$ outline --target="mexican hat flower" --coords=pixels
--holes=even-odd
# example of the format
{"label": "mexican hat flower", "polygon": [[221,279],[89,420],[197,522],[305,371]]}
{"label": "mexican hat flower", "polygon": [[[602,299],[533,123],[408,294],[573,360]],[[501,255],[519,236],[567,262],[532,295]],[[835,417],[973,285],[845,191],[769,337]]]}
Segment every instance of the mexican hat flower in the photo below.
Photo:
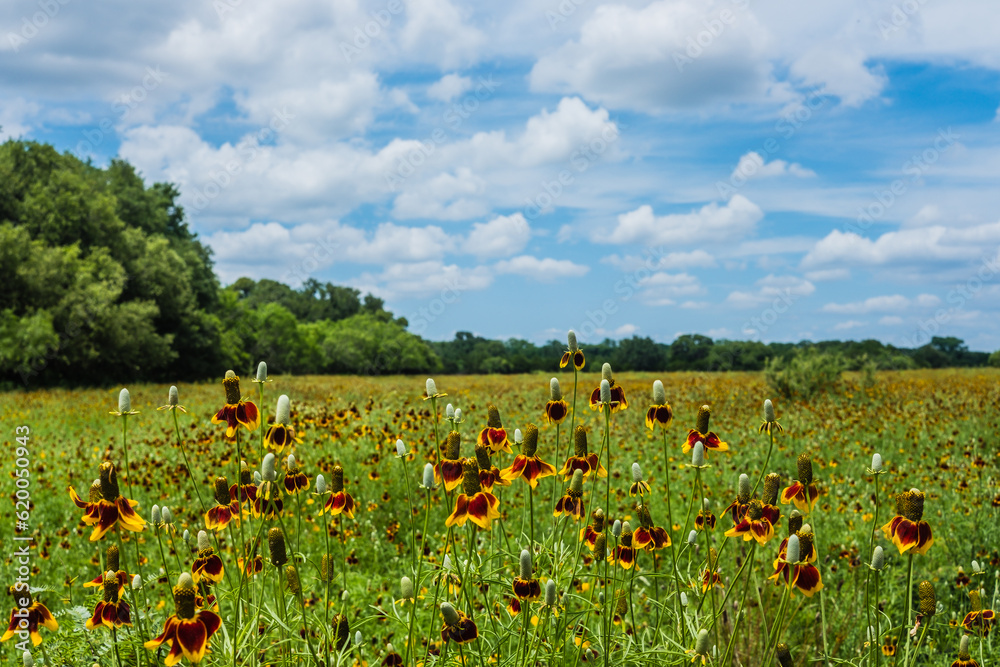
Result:
{"label": "mexican hat flower", "polygon": [[[113,544],[106,547],[105,564],[107,570],[117,573],[120,568],[120,553],[117,545]],[[94,579],[83,584],[84,587],[92,587],[103,588],[105,581],[105,574],[101,573]],[[124,590],[124,582],[130,579],[129,574],[125,574],[121,581],[115,583],[120,583],[119,596]]]}
{"label": "mexican hat flower", "polygon": [[[435,483],[443,483],[446,491],[452,490],[461,482],[463,467],[460,454],[461,446],[461,434],[456,431],[451,431],[447,436],[445,442],[442,446],[440,459],[434,467]],[[480,438],[480,445],[489,448],[488,442],[484,443]]]}
{"label": "mexican hat flower", "polygon": [[294,456],[290,454],[286,460],[286,470],[283,481],[285,492],[290,495],[295,495],[308,489],[310,483],[308,478],[300,469]]}
{"label": "mexican hat flower", "polygon": [[330,484],[330,488],[331,494],[324,506],[322,513],[329,513],[335,516],[342,513],[349,518],[354,518],[354,511],[356,507],[355,501],[351,495],[344,490],[344,472],[341,464],[336,464],[333,469]]}
{"label": "mexican hat flower", "polygon": [[959,654],[957,659],[951,663],[951,667],[979,667],[978,662],[971,657],[969,649],[969,635],[963,634],[960,640]]}
{"label": "mexican hat flower", "polygon": [[612,550],[607,559],[612,565],[616,563],[626,570],[631,569],[635,563],[636,548],[633,544],[633,538],[634,534],[628,521],[622,525],[622,532],[620,538],[620,544]]}
{"label": "mexican hat flower", "polygon": [[7,629],[0,639],[0,644],[12,638],[16,634],[23,640],[30,638],[34,646],[41,644],[42,638],[39,632],[39,625],[53,632],[59,629],[58,623],[44,604],[33,599],[27,584],[20,582],[8,588],[9,593],[14,599],[15,607],[11,610],[9,624]]}
{"label": "mexican hat flower", "polygon": [[252,506],[252,512],[254,516],[269,519],[274,519],[283,511],[283,502],[280,489],[276,481],[275,457],[273,453],[266,454],[262,463],[261,478]]}
{"label": "mexican hat flower", "polygon": [[523,602],[527,602],[538,600],[541,595],[541,587],[538,579],[533,577],[533,573],[531,553],[526,549],[521,551],[519,562],[519,576],[515,577],[512,583],[512,590],[516,598]]}
{"label": "mexican hat flower", "polygon": [[774,429],[779,432],[783,432],[783,429],[776,417],[774,408],[770,399],[766,399],[764,403],[764,419],[758,430],[759,433],[766,433],[770,435]]}
{"label": "mexican hat flower", "polygon": [[171,386],[168,391],[168,403],[157,408],[158,411],[169,410],[176,410],[187,413],[185,407],[179,404],[179,396],[177,386]]}
{"label": "mexican hat flower", "polygon": [[248,466],[245,461],[241,461],[239,484],[233,484],[230,488],[230,493],[231,497],[236,499],[241,504],[246,503],[249,505],[243,510],[248,512],[257,496],[257,486],[254,482],[253,472]]}
{"label": "mexican hat flower", "polygon": [[538,480],[556,474],[555,467],[543,461],[536,455],[538,443],[538,428],[532,424],[528,424],[525,429],[524,439],[521,444],[521,453],[516,456],[511,466],[501,472],[501,476],[508,481],[512,481],[518,478],[523,478],[533,488],[537,487]]}
{"label": "mexican hat flower", "polygon": [[995,621],[995,614],[993,610],[983,608],[981,594],[979,590],[970,590],[969,594],[971,606],[971,611],[963,618],[962,625],[965,630],[977,636],[983,637],[988,636]]}
{"label": "mexican hat flower", "polygon": [[578,470],[574,472],[569,487],[564,495],[558,500],[552,515],[556,517],[564,515],[572,517],[576,521],[583,517],[585,512],[582,489],[583,475],[581,471]]}
{"label": "mexican hat flower", "polygon": [[233,520],[239,521],[240,509],[240,503],[236,496],[236,485],[230,486],[225,476],[216,477],[214,488],[216,505],[205,512],[205,523],[208,530],[222,531]]}
{"label": "mexican hat flower", "polygon": [[723,514],[730,513],[734,524],[738,524],[742,520],[748,509],[751,498],[751,485],[748,475],[744,474],[740,474],[738,481],[738,494],[735,500],[723,510]]}
{"label": "mexican hat flower", "polygon": [[653,385],[653,402],[647,410],[645,421],[646,427],[653,430],[656,426],[664,430],[671,424],[673,416],[672,408],[667,402],[663,385],[660,380],[656,380]]}
{"label": "mexican hat flower", "polygon": [[208,535],[205,531],[199,531],[197,538],[198,546],[198,553],[192,564],[191,575],[196,585],[203,579],[212,583],[219,583],[224,578],[224,567],[221,559],[210,542]]}
{"label": "mexican hat flower", "polygon": [[707,405],[702,405],[699,409],[695,429],[690,429],[687,438],[682,447],[682,452],[687,455],[694,447],[696,443],[701,442],[705,449],[706,455],[710,449],[712,451],[724,452],[729,451],[728,443],[721,440],[719,436],[709,430],[709,425],[711,413],[711,408]]}
{"label": "mexican hat flower", "polygon": [[477,464],[479,468],[479,473],[480,483],[484,491],[492,492],[492,488],[496,485],[503,486],[510,486],[512,482],[503,478],[501,470],[491,462],[490,449],[486,446],[477,443],[475,450]]}
{"label": "mexican hat flower", "polygon": [[559,366],[562,368],[566,367],[572,361],[574,368],[579,371],[583,368],[586,362],[584,352],[578,347],[577,337],[574,331],[570,330],[567,336],[568,345],[560,360]]}
{"label": "mexican hat flower", "polygon": [[[263,571],[263,557],[259,552],[259,541],[257,536],[245,542],[245,548],[243,552],[246,556],[242,556],[237,559],[237,567],[248,577]],[[328,558],[325,553],[324,559]]]}
{"label": "mexican hat flower", "polygon": [[640,504],[636,506],[637,515],[640,521],[640,527],[634,530],[632,541],[633,545],[637,548],[650,550],[650,551],[662,549],[671,545],[671,541],[669,535],[665,529],[659,526],[654,525],[648,506],[644,504]]}
{"label": "mexican hat flower", "polygon": [[422,400],[434,399],[447,396],[449,394],[439,392],[436,386],[436,382],[431,378],[427,378],[425,382],[425,391]]}
{"label": "mexican hat flower", "polygon": [[147,522],[132,509],[139,503],[121,496],[115,468],[111,462],[106,461],[100,465],[100,478],[99,485],[92,485],[89,502],[82,501],[72,487],[68,488],[71,498],[79,508],[86,510],[82,520],[85,525],[95,526],[89,541],[98,541],[112,528],[119,523],[125,529],[134,532],[142,532]]}
{"label": "mexican hat flower", "polygon": [[146,648],[155,649],[165,643],[171,648],[163,663],[168,667],[176,664],[183,658],[197,664],[203,659],[207,651],[211,637],[221,626],[221,617],[209,610],[196,611],[196,594],[194,580],[190,573],[182,573],[179,577],[177,585],[173,589],[176,612],[165,621],[161,635],[145,643]]}
{"label": "mexican hat flower", "polygon": [[702,571],[702,585],[701,589],[703,594],[717,585],[720,588],[724,587],[718,566],[718,556],[716,550],[710,546],[705,570]]}
{"label": "mexican hat flower", "polygon": [[811,456],[806,453],[801,453],[797,460],[797,473],[798,479],[782,491],[780,502],[785,505],[792,501],[800,511],[808,513],[814,505],[819,495],[819,491],[813,483],[813,470]]}
{"label": "mexican hat flower", "polygon": [[569,414],[569,407],[566,401],[563,400],[559,380],[553,377],[550,381],[550,400],[546,403],[545,410],[545,419],[549,423],[561,424]]}
{"label": "mexican hat flower", "polygon": [[601,465],[597,453],[589,453],[586,429],[581,425],[577,425],[574,431],[574,452],[572,456],[568,457],[564,465],[558,472],[567,481],[571,479],[575,470],[580,470],[583,474],[585,480],[592,475],[599,477],[607,477],[607,470]]}
{"label": "mexican hat flower", "polygon": [[493,454],[503,450],[508,453],[512,453],[509,443],[507,432],[503,427],[498,408],[493,403],[487,404],[488,418],[488,422],[486,427],[480,431],[478,438],[478,443],[489,447]]}
{"label": "mexican hat flower", "polygon": [[483,491],[479,480],[478,465],[475,459],[466,459],[464,463],[463,482],[464,493],[459,494],[456,498],[454,510],[446,520],[446,527],[461,526],[468,520],[472,520],[476,525],[485,530],[490,530],[492,520],[500,518],[499,508],[499,500],[491,493]]}
{"label": "mexican hat flower", "polygon": [[773,562],[774,574],[768,578],[774,580],[776,585],[784,584],[790,584],[792,588],[800,590],[806,597],[810,597],[824,587],[819,570],[810,561],[816,559],[811,528],[805,523],[800,531],[790,536],[779,549],[778,558]]}
{"label": "mexican hat flower", "polygon": [[449,602],[443,602],[440,606],[441,613],[444,621],[444,626],[441,632],[442,642],[453,641],[460,645],[475,641],[478,637],[478,629],[474,622],[461,611],[455,609]]}
{"label": "mexican hat flower", "polygon": [[703,498],[702,506],[695,518],[694,525],[697,530],[714,530],[717,522],[717,518],[711,510],[711,501],[707,498]]}
{"label": "mexican hat flower", "polygon": [[595,549],[596,541],[599,535],[603,535],[605,528],[605,516],[602,508],[596,508],[591,515],[591,523],[580,530],[580,541],[585,543],[592,553]]}
{"label": "mexican hat flower", "polygon": [[127,602],[123,600],[121,595],[129,576],[123,571],[116,572],[109,570],[104,574],[103,599],[97,602],[92,616],[85,624],[86,629],[91,630],[99,627],[118,628],[124,626],[132,626],[129,606]]}
{"label": "mexican hat flower", "polygon": [[594,410],[602,409],[605,404],[609,405],[612,413],[622,411],[628,409],[628,403],[623,388],[615,382],[610,364],[605,362],[602,367],[602,380],[609,382],[610,392],[610,401],[602,401],[600,386],[593,391],[590,398],[590,407]]}
{"label": "mexican hat flower", "polygon": [[910,551],[919,554],[925,554],[933,544],[934,540],[930,526],[927,522],[922,520],[924,506],[925,494],[915,489],[896,494],[896,515],[886,524],[882,528],[884,535],[896,545],[900,554]]}
{"label": "mexican hat flower", "polygon": [[212,418],[212,424],[226,423],[227,427],[226,438],[233,438],[239,426],[242,425],[252,432],[260,426],[260,416],[257,406],[251,401],[244,401],[242,397],[239,378],[232,370],[228,370],[223,381],[224,388],[226,393],[226,404]]}
{"label": "mexican hat flower", "polygon": [[762,545],[767,543],[774,535],[774,523],[778,521],[779,517],[777,510],[765,505],[761,500],[754,498],[748,505],[748,509],[742,520],[724,534],[727,537],[738,537],[742,536],[744,541],[755,540]]}
{"label": "mexican hat flower", "polygon": [[638,462],[633,462],[631,469],[632,475],[632,483],[629,490],[629,495],[633,497],[637,495],[642,496],[650,492],[651,489],[649,483],[645,481],[643,472],[641,467]]}
{"label": "mexican hat flower", "polygon": [[281,453],[285,448],[302,442],[290,424],[290,403],[287,395],[280,395],[277,401],[275,417],[275,421],[268,429],[264,438],[266,446],[277,453]]}

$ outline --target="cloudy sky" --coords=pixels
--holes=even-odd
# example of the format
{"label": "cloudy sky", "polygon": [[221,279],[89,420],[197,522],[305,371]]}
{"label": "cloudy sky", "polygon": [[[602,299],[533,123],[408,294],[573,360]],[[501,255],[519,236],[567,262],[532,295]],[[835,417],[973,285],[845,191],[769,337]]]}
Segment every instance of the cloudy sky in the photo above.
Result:
{"label": "cloudy sky", "polygon": [[465,329],[490,337],[560,338],[573,327],[584,341],[637,334],[668,342],[682,332],[763,341],[871,337],[904,346],[921,345],[934,333],[963,337],[974,350],[1000,349],[1000,131],[1000,18],[994,0],[847,0],[809,4],[774,0],[533,0],[478,4],[434,0],[176,0],[164,4],[116,0],[7,0],[0,5],[0,136],[42,140],[102,165],[119,155],[137,166],[148,180],[177,182],[191,225],[213,249],[221,279],[270,277],[296,285],[309,276],[374,292],[424,336],[444,340]]}

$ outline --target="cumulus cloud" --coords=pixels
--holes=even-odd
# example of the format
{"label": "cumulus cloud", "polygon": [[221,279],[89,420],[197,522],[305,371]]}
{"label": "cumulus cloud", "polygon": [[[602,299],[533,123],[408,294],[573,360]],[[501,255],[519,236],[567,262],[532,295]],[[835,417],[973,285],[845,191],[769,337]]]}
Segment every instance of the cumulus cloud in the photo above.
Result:
{"label": "cumulus cloud", "polygon": [[824,312],[843,314],[864,314],[876,312],[893,312],[906,311],[912,306],[917,306],[925,308],[937,306],[942,302],[937,296],[929,294],[920,294],[914,299],[907,298],[901,294],[870,297],[862,301],[846,303],[827,303],[820,309]]}
{"label": "cumulus cloud", "polygon": [[636,281],[639,287],[639,297],[645,303],[656,306],[665,306],[674,305],[678,298],[702,294],[706,291],[697,278],[687,273],[672,274],[665,272],[658,272]]}
{"label": "cumulus cloud", "polygon": [[430,98],[447,103],[459,96],[468,90],[472,88],[472,79],[469,77],[464,77],[455,73],[451,73],[444,76],[429,87],[427,93]]}
{"label": "cumulus cloud", "polygon": [[485,258],[509,256],[519,252],[524,249],[531,237],[531,228],[521,213],[516,213],[510,216],[498,216],[485,223],[475,223],[465,240],[463,247],[464,251],[481,259]]}
{"label": "cumulus cloud", "polygon": [[802,267],[811,269],[839,265],[872,267],[934,263],[945,263],[968,262],[970,257],[980,256],[983,246],[1000,244],[1000,221],[961,228],[938,225],[888,232],[872,240],[851,232],[833,231],[817,243],[814,247],[802,260]]}
{"label": "cumulus cloud", "polygon": [[699,249],[688,252],[672,252],[662,255],[653,252],[646,256],[627,255],[621,256],[613,254],[601,259],[601,263],[610,265],[624,272],[630,272],[645,268],[651,271],[662,270],[666,271],[682,269],[716,267],[717,263],[714,257],[704,250]]}
{"label": "cumulus cloud", "polygon": [[787,306],[797,299],[811,295],[815,290],[813,283],[808,280],[792,275],[778,275],[770,274],[755,282],[756,291],[737,290],[730,293],[724,303],[737,308],[753,308],[779,300]]}
{"label": "cumulus cloud", "polygon": [[593,234],[592,241],[620,244],[628,243],[657,244],[688,244],[703,241],[729,240],[747,235],[755,228],[756,223],[762,219],[763,213],[758,206],[743,196],[736,193],[728,202],[721,205],[713,202],[691,212],[656,216],[651,206],[644,205],[633,211],[619,215],[615,227],[605,236],[603,232]]}
{"label": "cumulus cloud", "polygon": [[778,159],[768,162],[755,150],[742,155],[729,179],[734,182],[754,179],[790,175],[802,178],[816,176],[815,172],[803,167],[797,163],[789,163],[784,160]]}
{"label": "cumulus cloud", "polygon": [[561,278],[581,277],[589,271],[589,267],[575,263],[569,260],[558,260],[550,258],[539,259],[533,256],[523,255],[507,260],[502,260],[495,265],[496,272],[500,274],[513,274],[531,278],[539,282],[552,282]]}

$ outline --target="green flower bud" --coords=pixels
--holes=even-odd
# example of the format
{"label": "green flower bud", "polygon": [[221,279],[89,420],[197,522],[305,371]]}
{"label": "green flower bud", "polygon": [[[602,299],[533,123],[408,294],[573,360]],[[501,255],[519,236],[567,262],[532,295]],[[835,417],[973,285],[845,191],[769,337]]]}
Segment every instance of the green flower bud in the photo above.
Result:
{"label": "green flower bud", "polygon": [[427,378],[425,382],[425,387],[426,394],[429,398],[438,394],[438,393],[435,381],[431,378]]}
{"label": "green flower bud", "polygon": [[316,476],[315,485],[316,493],[322,495],[326,493],[328,489],[327,484],[325,477],[321,474]]}
{"label": "green flower bud", "polygon": [[883,467],[882,456],[878,453],[873,453],[872,459],[871,470],[876,473],[881,471]]}
{"label": "green flower bud", "polygon": [[256,380],[259,382],[267,382],[267,367],[266,362],[260,361],[257,368],[256,375]]}
{"label": "green flower bud", "polygon": [[702,442],[698,441],[692,449],[692,467],[702,467],[705,465],[704,446]]}
{"label": "green flower bud", "polygon": [[766,422],[776,422],[776,417],[773,405],[770,399],[766,399],[764,402],[764,417]]}
{"label": "green flower bud", "polygon": [[287,395],[281,394],[277,399],[275,423],[287,426],[290,424],[290,402]]}
{"label": "green flower bud", "polygon": [[211,548],[211,543],[208,535],[206,531],[200,530],[197,535],[198,550],[201,551]]}
{"label": "green flower bud", "polygon": [[434,488],[434,472],[433,465],[427,462],[424,467],[422,479],[422,486],[426,489],[430,489]]}
{"label": "green flower bud", "polygon": [[550,401],[558,401],[562,399],[562,394],[560,384],[557,378],[554,377],[550,379]]}
{"label": "green flower bud", "polygon": [[576,352],[579,348],[576,334],[573,330],[569,330],[567,336],[568,348],[570,352]]}
{"label": "green flower bud", "polygon": [[581,469],[575,469],[570,484],[570,492],[574,494],[582,494],[583,474]]}
{"label": "green flower bud", "polygon": [[261,474],[263,481],[276,481],[275,456],[272,452],[265,455],[262,463]]}
{"label": "green flower bud", "polygon": [[414,598],[414,585],[412,581],[409,577],[403,576],[400,581],[400,590],[403,599],[410,599]]}
{"label": "green flower bud", "polygon": [[602,380],[607,381],[610,383],[613,379],[613,375],[612,370],[610,363],[605,362],[602,367]]}
{"label": "green flower bud", "polygon": [[118,405],[118,411],[121,413],[126,413],[131,412],[131,401],[129,391],[125,388],[120,390]]}
{"label": "green flower bud", "polygon": [[876,571],[880,571],[884,568],[885,562],[885,558],[883,548],[877,545],[874,549],[871,561],[871,568]]}
{"label": "green flower bud", "polygon": [[178,390],[176,386],[170,386],[168,393],[168,405],[173,406],[177,406],[179,402]]}
{"label": "green flower bud", "polygon": [[709,655],[709,631],[706,629],[700,629],[697,637],[695,647],[695,653],[700,656],[705,656]]}
{"label": "green flower bud", "polygon": [[545,605],[551,607],[555,605],[557,596],[556,584],[553,579],[549,579],[546,583],[544,595],[544,601]]}
{"label": "green flower bud", "polygon": [[654,405],[662,405],[666,403],[665,390],[661,380],[656,380],[653,384],[653,388],[652,392]]}
{"label": "green flower bud", "polygon": [[791,535],[788,539],[786,551],[786,561],[790,563],[798,563],[800,555],[800,544],[798,535]]}
{"label": "green flower bud", "polygon": [[532,560],[530,552],[526,549],[523,549],[520,555],[520,578],[524,580],[528,580],[532,579]]}
{"label": "green flower bud", "polygon": [[457,626],[461,622],[457,612],[449,602],[443,602],[440,606],[440,610],[444,619],[446,626],[453,627]]}
{"label": "green flower bud", "polygon": [[[600,402],[608,405],[611,401],[610,382],[606,379],[602,379],[600,386]],[[609,367],[608,364],[605,364],[606,367]]]}

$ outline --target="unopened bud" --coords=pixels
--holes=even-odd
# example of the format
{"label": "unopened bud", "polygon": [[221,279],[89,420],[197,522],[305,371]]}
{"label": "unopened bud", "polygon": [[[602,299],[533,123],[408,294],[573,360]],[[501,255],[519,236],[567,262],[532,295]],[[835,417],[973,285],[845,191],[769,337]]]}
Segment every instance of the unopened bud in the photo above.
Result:
{"label": "unopened bud", "polygon": [[182,540],[187,544],[190,540],[190,531],[186,529],[185,529],[182,535]]}
{"label": "unopened bud", "polygon": [[427,378],[425,382],[425,390],[428,397],[436,396],[438,393],[435,381],[431,378]]}
{"label": "unopened bud", "polygon": [[263,481],[276,481],[275,456],[272,452],[265,455],[262,463],[261,474]]}
{"label": "unopened bud", "polygon": [[740,474],[738,481],[738,503],[745,504],[749,502],[751,494],[751,484],[748,475],[744,474]]}
{"label": "unopened bud", "polygon": [[288,426],[290,423],[290,401],[287,395],[281,394],[277,400],[275,422],[282,425]]}
{"label": "unopened bud", "polygon": [[764,417],[766,422],[776,422],[776,417],[773,405],[770,399],[766,399],[764,402]]}
{"label": "unopened bud", "polygon": [[354,641],[355,647],[360,646],[363,642],[363,636],[360,630],[355,632]]}
{"label": "unopened bud", "polygon": [[162,522],[168,525],[173,525],[173,518],[171,510],[168,507],[164,506],[161,509]]}
{"label": "unopened bud", "polygon": [[426,489],[430,489],[434,487],[434,471],[432,463],[426,463],[424,467],[422,479],[422,486]]}
{"label": "unopened bud", "polygon": [[211,543],[208,535],[206,531],[200,530],[197,535],[198,550],[200,551],[211,548]]}
{"label": "unopened bud", "polygon": [[523,442],[523,436],[522,432],[519,428],[515,428],[514,435],[514,444],[519,445]]}
{"label": "unopened bud", "polygon": [[265,361],[260,361],[257,368],[256,375],[256,380],[259,382],[267,382],[267,365]]}
{"label": "unopened bud", "polygon": [[697,541],[698,534],[696,530],[691,530],[688,535],[687,542],[690,545],[695,545]]}
{"label": "unopened bud", "polygon": [[969,645],[970,636],[966,634],[963,634],[960,639],[959,660],[967,661],[970,660]]}
{"label": "unopened bud", "polygon": [[636,483],[644,481],[644,476],[640,464],[637,462],[633,462],[632,467],[631,467],[633,483]]}
{"label": "unopened bud", "polygon": [[686,593],[682,592],[680,594],[680,600],[681,604],[683,607],[687,607],[689,605],[689,601],[687,596]]}
{"label": "unopened bud", "polygon": [[35,663],[30,651],[26,650],[22,652],[22,659],[23,667],[34,667]]}
{"label": "unopened bud", "polygon": [[286,469],[293,469],[297,468],[295,456],[293,454],[289,454],[286,459]]}
{"label": "unopened bud", "polygon": [[326,493],[328,489],[326,480],[324,475],[320,474],[316,476],[315,485],[316,493],[322,495]]}
{"label": "unopened bud", "polygon": [[462,411],[460,408],[456,408],[454,412],[454,417],[453,419],[454,423],[461,423],[462,421]]}
{"label": "unopened bud", "polygon": [[122,388],[119,395],[118,410],[121,413],[126,413],[131,412],[131,401],[129,392],[126,388]]}
{"label": "unopened bud", "polygon": [[395,442],[396,452],[397,456],[401,458],[405,457],[407,453],[405,444],[401,439],[397,439],[396,444]]}
{"label": "unopened bud", "polygon": [[578,344],[576,333],[572,330],[568,330],[567,336],[568,348],[570,352],[574,352],[579,349]]}
{"label": "unopened bud", "polygon": [[520,564],[520,578],[524,580],[530,580],[532,577],[532,560],[530,552],[527,549],[521,550],[519,566]]}
{"label": "unopened bud", "polygon": [[600,402],[606,404],[610,404],[611,400],[610,384],[608,380],[602,379],[600,386]]}
{"label": "unopened bud", "polygon": [[155,525],[162,523],[162,517],[159,505],[154,505],[151,509],[151,522]]}
{"label": "unopened bud", "polygon": [[439,606],[446,625],[452,627],[459,625],[460,620],[457,612],[449,602],[444,602]]}
{"label": "unopened bud", "polygon": [[616,538],[620,537],[623,529],[622,522],[616,519],[613,524],[611,529],[612,535]]}
{"label": "unopened bud", "polygon": [[133,590],[139,590],[142,586],[142,579],[140,575],[136,574],[132,579],[131,586]]}
{"label": "unopened bud", "polygon": [[562,399],[562,394],[560,384],[557,378],[554,377],[550,379],[550,401],[558,401]]}
{"label": "unopened bud", "polygon": [[660,380],[656,380],[653,384],[652,392],[654,405],[662,405],[666,403],[666,399],[664,386]]}
{"label": "unopened bud", "polygon": [[880,571],[884,568],[885,562],[885,558],[883,548],[880,546],[876,546],[873,552],[871,562],[871,568],[876,571]]}
{"label": "unopened bud", "polygon": [[972,560],[972,569],[974,573],[979,573],[983,572],[983,571],[980,565],[977,560]]}
{"label": "unopened bud", "polygon": [[882,456],[878,453],[874,453],[872,457],[871,470],[874,472],[880,472],[883,467]]}
{"label": "unopened bud", "polygon": [[795,563],[799,562],[800,548],[799,537],[793,534],[788,539],[786,551],[786,561],[789,563]]}
{"label": "unopened bud", "polygon": [[709,655],[709,631],[706,629],[701,629],[697,636],[695,650],[696,655],[705,656]]}
{"label": "unopened bud", "polygon": [[448,403],[445,410],[447,419],[454,419],[455,415],[455,410],[454,406],[450,403]]}
{"label": "unopened bud", "polygon": [[555,582],[553,579],[549,579],[546,583],[544,594],[544,601],[545,605],[551,607],[556,604],[557,591]]}
{"label": "unopened bud", "polygon": [[698,440],[692,450],[692,467],[702,467],[705,465],[704,446],[702,442]]}
{"label": "unopened bud", "polygon": [[409,577],[403,576],[400,581],[400,590],[403,599],[409,599],[414,598],[414,586],[412,581]]}
{"label": "unopened bud", "polygon": [[170,386],[168,393],[168,405],[173,406],[177,406],[179,402],[179,397],[178,390],[176,386]]}

